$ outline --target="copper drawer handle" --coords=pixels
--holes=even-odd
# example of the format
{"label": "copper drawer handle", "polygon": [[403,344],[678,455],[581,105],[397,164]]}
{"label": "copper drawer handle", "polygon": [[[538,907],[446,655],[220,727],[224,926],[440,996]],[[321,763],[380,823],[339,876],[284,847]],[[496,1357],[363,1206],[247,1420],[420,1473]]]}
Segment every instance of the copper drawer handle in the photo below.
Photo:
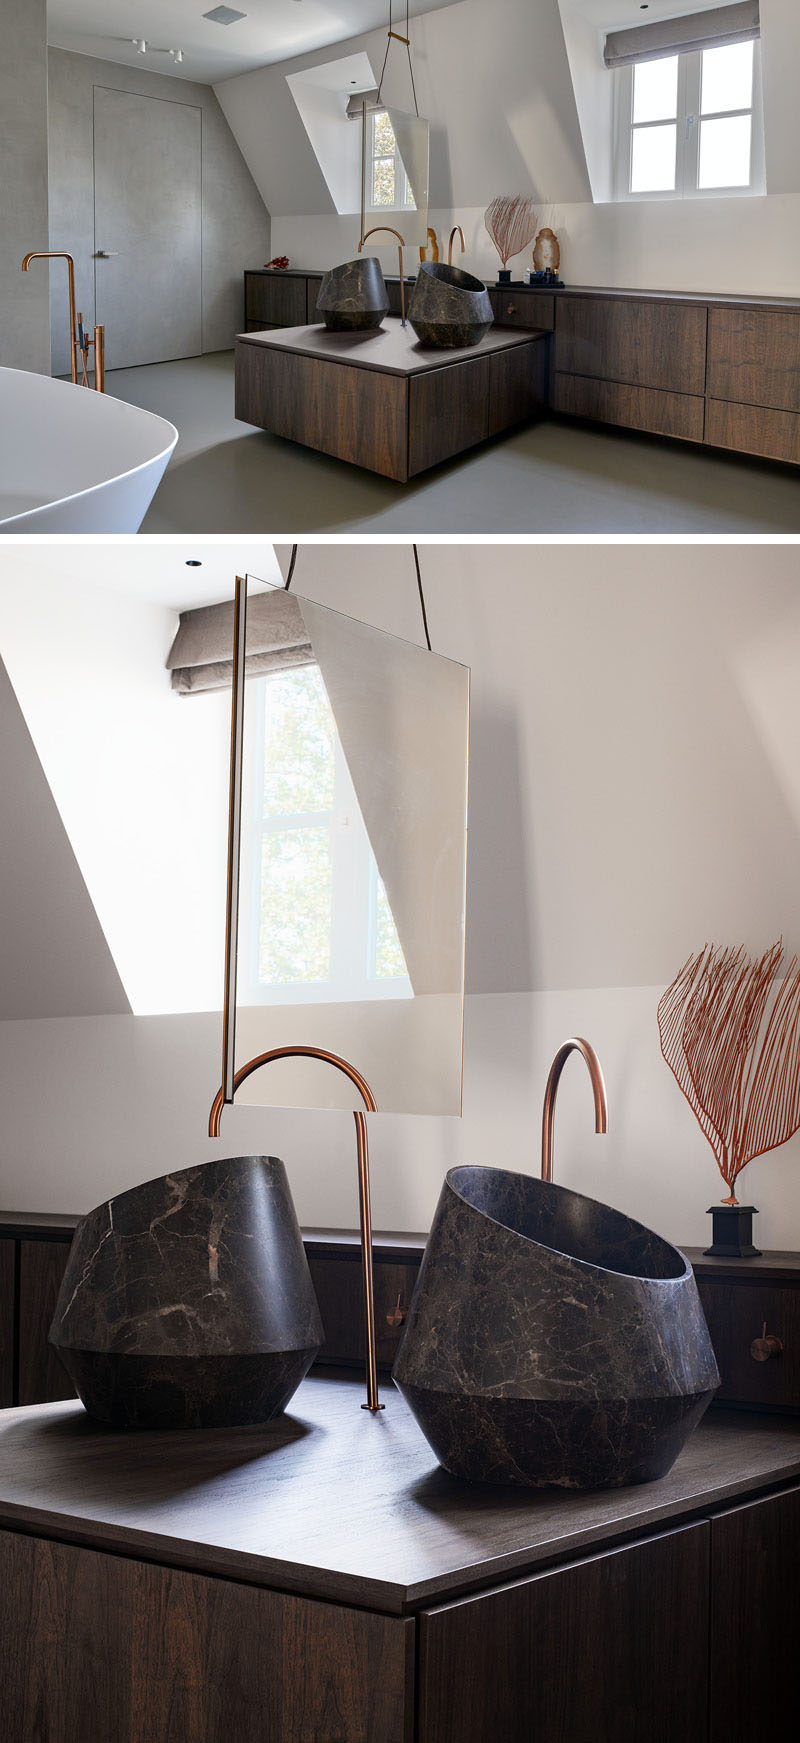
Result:
{"label": "copper drawer handle", "polygon": [[762,1328],[761,1336],[753,1340],[750,1346],[750,1356],[756,1361],[762,1363],[782,1354],[784,1346],[782,1340],[774,1335],[767,1335],[766,1320]]}
{"label": "copper drawer handle", "polygon": [[398,1292],[397,1302],[394,1308],[391,1312],[386,1314],[386,1321],[389,1326],[394,1327],[398,1327],[403,1324],[407,1316],[407,1311],[401,1304],[401,1298],[402,1292]]}
{"label": "copper drawer handle", "polygon": [[509,315],[514,315],[517,311],[516,305],[508,305],[505,312]]}

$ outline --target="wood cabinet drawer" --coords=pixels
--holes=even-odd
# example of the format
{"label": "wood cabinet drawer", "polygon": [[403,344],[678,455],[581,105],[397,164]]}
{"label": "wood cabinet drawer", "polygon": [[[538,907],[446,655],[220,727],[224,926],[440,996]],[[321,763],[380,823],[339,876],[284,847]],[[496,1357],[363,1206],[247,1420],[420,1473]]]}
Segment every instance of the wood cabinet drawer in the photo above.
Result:
{"label": "wood cabinet drawer", "polygon": [[13,1404],[14,1358],[15,1256],[15,1242],[0,1239],[0,1408],[5,1408]]}
{"label": "wood cabinet drawer", "polygon": [[489,412],[489,435],[493,435],[538,415],[546,403],[546,385],[548,341],[544,339],[520,348],[492,355],[490,359]]}
{"label": "wood cabinet drawer", "polygon": [[752,1743],[755,1737],[770,1743],[795,1743],[800,1705],[800,1584],[796,1575],[800,1553],[800,1488],[750,1503],[711,1520],[711,1743]]}
{"label": "wood cabinet drawer", "polygon": [[714,398],[771,408],[800,412],[800,314],[778,310],[728,310],[711,308],[709,312],[707,393]]}
{"label": "wood cabinet drawer", "polygon": [[499,290],[492,288],[489,292],[496,324],[503,326],[539,328],[552,331],[554,323],[554,297],[543,292],[512,289]]}
{"label": "wood cabinet drawer", "polygon": [[259,322],[264,326],[287,326],[302,325],[306,324],[307,296],[305,276],[282,279],[255,273],[245,273],[245,320]]}
{"label": "wood cabinet drawer", "polygon": [[704,394],[707,314],[705,306],[620,299],[561,297],[556,312],[556,370],[685,394]]}
{"label": "wood cabinet drawer", "polygon": [[[364,1304],[360,1255],[352,1258],[321,1258],[309,1255],[309,1266],[325,1330],[325,1342],[318,1359],[323,1363],[353,1365],[363,1363],[365,1347]],[[377,1349],[378,1363],[389,1368],[393,1362],[418,1274],[418,1266],[381,1261],[374,1266]]]}
{"label": "wood cabinet drawer", "polygon": [[48,1743],[227,1743],[232,1737],[246,1743],[407,1743],[412,1715],[413,1622],[313,1600],[15,1533],[0,1532],[0,1638],[3,1650],[3,1733],[8,1740],[39,1739]]}
{"label": "wood cabinet drawer", "polygon": [[800,415],[787,411],[770,410],[755,406],[711,399],[707,400],[706,431],[705,441],[711,445],[796,464],[800,463]]}
{"label": "wood cabinet drawer", "polygon": [[707,1683],[709,1524],[705,1522],[533,1577],[493,1592],[423,1613],[420,1622],[419,1743],[581,1743],[593,1738],[607,1743],[675,1743],[676,1738],[698,1741],[707,1735]]}
{"label": "wood cabinet drawer", "polygon": [[47,1340],[70,1249],[68,1242],[38,1240],[24,1241],[20,1241],[19,1317],[19,1404],[25,1405],[75,1397],[75,1390],[55,1351]]}
{"label": "wood cabinet drawer", "polygon": [[553,380],[552,409],[574,416],[579,416],[663,435],[702,442],[704,429],[704,400],[700,397],[632,386],[557,373]]}
{"label": "wood cabinet drawer", "polygon": [[305,320],[307,324],[316,324],[319,320],[316,311],[316,306],[322,282],[321,276],[306,278],[306,287]]}
{"label": "wood cabinet drawer", "polygon": [[[768,1409],[800,1411],[800,1288],[753,1281],[715,1280],[700,1276],[696,1279],[722,1379],[716,1401],[750,1405]],[[783,1352],[764,1362],[755,1361],[749,1352],[754,1339],[760,1338],[765,1322],[768,1335],[773,1334],[782,1339]]]}

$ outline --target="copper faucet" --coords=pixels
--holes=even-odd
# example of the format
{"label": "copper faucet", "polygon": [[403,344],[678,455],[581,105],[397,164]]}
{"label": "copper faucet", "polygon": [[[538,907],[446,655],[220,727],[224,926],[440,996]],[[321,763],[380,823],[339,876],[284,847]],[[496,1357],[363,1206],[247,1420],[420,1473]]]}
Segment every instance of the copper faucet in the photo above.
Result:
{"label": "copper faucet", "polygon": [[403,256],[404,239],[397,230],[389,226],[374,226],[364,234],[358,244],[358,252],[361,252],[364,244],[369,237],[379,232],[390,233],[398,239],[398,249],[400,284],[401,316],[401,325],[406,326]]}
{"label": "copper faucet", "polygon": [[63,258],[67,261],[70,345],[70,370],[72,383],[78,385],[77,357],[80,353],[82,364],[82,385],[89,386],[87,367],[89,349],[93,346],[95,354],[94,367],[94,386],[97,391],[105,392],[104,326],[94,325],[94,338],[90,341],[83,328],[82,313],[76,313],[74,258],[66,251],[30,251],[21,262],[21,270],[27,273],[32,260],[39,258],[48,259]]}
{"label": "copper faucet", "polygon": [[585,1060],[591,1080],[595,1111],[595,1131],[599,1134],[607,1133],[607,1098],[602,1070],[595,1050],[584,1038],[570,1038],[560,1046],[553,1060],[548,1077],[545,1092],[542,1121],[541,1179],[552,1183],[553,1175],[553,1136],[556,1099],[561,1074],[567,1059],[573,1051],[578,1051]]}
{"label": "copper faucet", "polygon": [[451,230],[448,245],[448,265],[452,265],[452,254],[453,244],[456,234],[459,236],[462,256],[462,258],[465,252],[465,242],[462,227],[457,223]]}
{"label": "copper faucet", "polygon": [[[379,1399],[378,1390],[369,1156],[366,1118],[364,1112],[356,1109],[354,1116],[356,1131],[361,1243],[364,1292],[366,1347],[366,1382],[367,1402],[361,1407],[374,1413],[384,1408]],[[233,1096],[243,1082],[260,1067],[276,1060],[295,1057],[309,1057],[329,1063],[348,1077],[358,1090],[367,1112],[377,1112],[377,1103],[368,1083],[357,1069],[338,1055],[318,1047],[297,1045],[277,1047],[255,1057],[238,1069],[233,1078]],[[225,1098],[222,1086],[214,1097],[209,1118],[209,1137],[219,1137]]]}

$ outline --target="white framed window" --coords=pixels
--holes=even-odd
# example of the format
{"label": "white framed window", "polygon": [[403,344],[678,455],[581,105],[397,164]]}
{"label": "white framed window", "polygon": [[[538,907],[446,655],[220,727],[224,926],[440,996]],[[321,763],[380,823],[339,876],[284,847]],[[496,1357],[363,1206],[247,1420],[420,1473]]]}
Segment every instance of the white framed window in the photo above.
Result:
{"label": "white framed window", "polygon": [[396,208],[416,209],[410,182],[401,158],[389,113],[384,109],[374,109],[368,113],[369,137],[369,175],[368,184],[369,204],[373,210]]}
{"label": "white framed window", "polygon": [[615,70],[615,193],[618,200],[665,199],[757,194],[765,191],[760,42],[750,41],[666,55],[620,67]]}
{"label": "white framed window", "polygon": [[239,964],[240,1000],[246,1004],[332,1002],[413,996],[395,924],[365,827],[319,666],[313,663],[247,679],[246,700]]}

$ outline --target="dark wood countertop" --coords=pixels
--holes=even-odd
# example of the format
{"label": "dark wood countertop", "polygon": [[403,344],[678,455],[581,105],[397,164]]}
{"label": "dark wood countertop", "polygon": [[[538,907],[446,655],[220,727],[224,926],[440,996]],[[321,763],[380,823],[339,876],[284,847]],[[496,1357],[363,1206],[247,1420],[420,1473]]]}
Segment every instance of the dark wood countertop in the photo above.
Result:
{"label": "dark wood countertop", "polygon": [[[489,290],[501,292],[529,292],[558,298],[570,295],[582,297],[643,300],[700,304],[704,306],[776,309],[800,313],[800,297],[717,292],[674,291],[565,284],[561,287],[542,284],[527,284],[521,281],[513,281],[509,284],[500,284],[495,279],[483,278]],[[288,277],[322,278],[323,272],[319,269],[288,268],[284,269],[253,268],[246,270],[262,272],[269,276]],[[387,282],[399,282],[399,274],[391,275],[384,273]],[[413,275],[408,275],[405,282],[414,283]]]}
{"label": "dark wood countertop", "polygon": [[361,1383],[336,1376],[305,1380],[285,1416],[261,1428],[208,1432],[116,1433],[100,1429],[75,1401],[0,1412],[0,1526],[100,1549],[398,1615],[516,1576],[788,1484],[800,1478],[800,1424],[792,1420],[719,1410],[701,1424],[667,1477],[654,1483],[594,1494],[467,1487],[442,1472],[400,1395],[387,1383],[381,1390],[386,1409],[374,1418],[361,1410]]}
{"label": "dark wood countertop", "polygon": [[[282,268],[275,268],[266,267],[244,269],[249,274],[282,278],[304,278],[321,280],[324,275],[324,269]],[[400,274],[383,272],[384,281],[388,283],[400,283]],[[404,282],[409,285],[413,285],[416,281],[414,275],[409,273],[404,276]],[[392,246],[387,243],[387,247]]]}
{"label": "dark wood countertop", "polygon": [[322,324],[275,328],[237,335],[237,343],[304,356],[406,378],[477,358],[488,353],[510,349],[549,337],[545,331],[535,328],[516,329],[492,326],[476,346],[440,348],[422,345],[410,325],[403,327],[399,317],[389,316],[378,330],[364,333],[331,332]]}

